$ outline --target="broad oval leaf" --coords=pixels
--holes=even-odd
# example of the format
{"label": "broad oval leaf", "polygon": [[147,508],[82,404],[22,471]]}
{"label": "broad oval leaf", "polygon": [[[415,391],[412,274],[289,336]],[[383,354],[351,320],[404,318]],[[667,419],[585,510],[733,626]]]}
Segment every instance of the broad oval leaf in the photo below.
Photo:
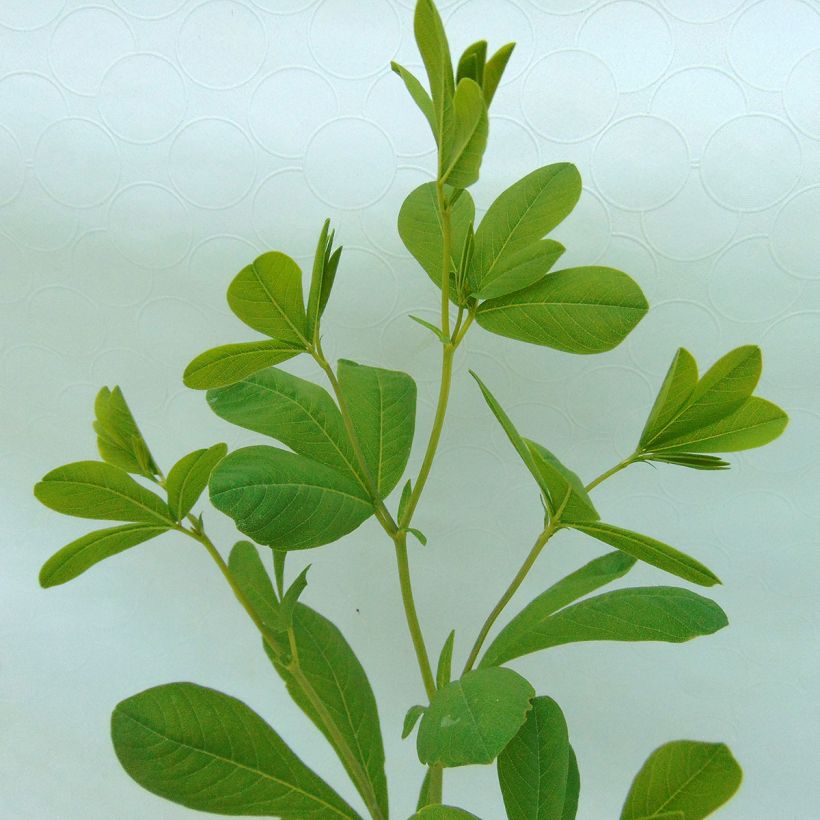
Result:
{"label": "broad oval leaf", "polygon": [[621,820],[650,820],[679,817],[683,820],[701,820],[714,812],[734,795],[742,781],[742,771],[726,744],[679,740],[664,744],[652,753],[634,779],[620,816]]}
{"label": "broad oval leaf", "polygon": [[110,389],[104,386],[98,393],[95,400],[95,419],[93,426],[96,433],[99,453],[103,460],[128,472],[142,475],[150,479],[160,473],[119,386]]}
{"label": "broad oval leaf", "polygon": [[414,435],[417,391],[414,380],[406,373],[363,365],[347,360],[340,360],[338,364],[339,385],[369,472],[380,499],[386,497],[399,481],[407,464]]}
{"label": "broad oval leaf", "polygon": [[561,709],[552,698],[541,696],[533,699],[532,707],[523,726],[498,757],[497,766],[498,777],[508,820],[563,820],[570,769],[570,747],[566,722]]}
{"label": "broad oval leaf", "polygon": [[581,194],[581,179],[576,167],[569,163],[558,163],[539,168],[524,177],[502,192],[493,202],[476,230],[474,251],[469,274],[469,278],[474,292],[481,292],[486,280],[492,281],[496,275],[495,270],[506,266],[512,258],[554,229],[572,211]]}
{"label": "broad oval leaf", "polygon": [[155,794],[192,809],[230,815],[267,815],[289,820],[359,818],[358,814],[332,789],[301,761],[270,726],[241,701],[217,691],[190,683],[173,683],[152,688],[122,701],[112,713],[111,730],[115,751],[124,769],[139,785]]}
{"label": "broad oval leaf", "polygon": [[[301,672],[324,704],[348,748],[366,774],[369,787],[384,816],[388,817],[388,795],[384,766],[385,758],[377,705],[366,674],[353,650],[337,627],[321,614],[298,602],[293,611],[292,624]],[[366,802],[370,802],[349,767],[334,738],[329,732],[300,685],[280,659],[288,656],[290,649],[287,637],[282,634],[279,638],[281,654],[279,659],[265,646],[275,668],[284,681],[292,698],[323,734],[338,753],[341,760]]]}
{"label": "broad oval leaf", "polygon": [[726,615],[716,602],[685,589],[659,586],[616,590],[583,600],[553,614],[543,613],[537,598],[504,628],[487,651],[482,664],[498,664],[537,651],[569,643],[589,641],[654,641],[679,643],[716,632],[729,624]]}
{"label": "broad oval leaf", "polygon": [[157,526],[149,524],[129,524],[96,531],[83,536],[65,546],[47,560],[41,569],[39,579],[41,586],[45,588],[62,584],[77,577],[96,563],[168,531],[170,526]]}
{"label": "broad oval leaf", "polygon": [[301,270],[292,258],[281,252],[269,252],[260,256],[240,271],[230,284],[227,293],[228,303],[232,311],[248,326],[272,338],[296,345],[307,346],[306,313],[303,299]]}
{"label": "broad oval leaf", "polygon": [[491,275],[485,277],[480,289],[475,295],[480,299],[488,299],[504,296],[527,287],[539,280],[550,271],[565,249],[559,242],[549,239],[542,239],[534,242],[516,254],[506,259],[503,265],[496,266]]}
{"label": "broad oval leaf", "polygon": [[720,582],[719,578],[710,570],[695,559],[664,543],[650,537],[601,522],[571,523],[573,528],[585,533],[636,558],[690,582],[709,587]]}
{"label": "broad oval leaf", "polygon": [[481,668],[467,673],[461,678],[438,690],[421,720],[417,738],[417,750],[420,761],[425,764],[452,767],[473,764],[491,763],[514,736],[524,722],[535,692],[526,680],[511,670],[503,668]]}
{"label": "broad oval leaf", "polygon": [[453,111],[454,121],[454,129],[452,142],[444,158],[440,177],[441,181],[455,188],[464,189],[478,180],[480,167],[487,141],[489,128],[486,103],[480,86],[473,79],[465,78],[460,80],[455,90]]}
{"label": "broad oval leaf", "polygon": [[168,503],[172,514],[176,520],[181,520],[189,513],[207,486],[210,475],[216,465],[227,453],[227,444],[219,443],[208,448],[195,451],[180,459],[169,472],[166,481],[166,488],[168,495]]}
{"label": "broad oval leaf", "polygon": [[46,506],[63,514],[94,519],[129,521],[174,526],[167,504],[159,497],[138,483],[122,469],[104,462],[90,461],[80,461],[61,466],[49,472],[34,486],[34,495]]}
{"label": "broad oval leaf", "polygon": [[439,805],[427,805],[411,817],[411,820],[452,820],[481,820],[477,816],[465,810],[447,805]]}
{"label": "broad oval leaf", "polygon": [[186,386],[193,389],[208,389],[221,387],[236,383],[261,370],[282,363],[304,351],[304,347],[272,339],[259,341],[223,345],[204,352],[191,361],[184,371],[183,381]]}
{"label": "broad oval leaf", "polygon": [[233,385],[209,391],[207,395],[208,404],[217,415],[233,424],[274,438],[300,454],[354,476],[359,476],[358,466],[338,408],[328,392],[318,385],[277,368],[270,368]]}
{"label": "broad oval leaf", "polygon": [[572,353],[591,354],[608,351],[620,344],[639,322],[648,310],[648,304],[639,286],[623,272],[610,268],[593,266],[567,269],[548,274],[535,284],[509,295],[485,301],[478,308],[476,319],[483,328],[499,335]]}
{"label": "broad oval leaf", "polygon": [[347,475],[303,456],[267,446],[253,446],[235,451],[224,458],[210,476],[210,498],[215,507],[233,519],[238,529],[258,543],[284,550],[315,547],[335,541],[356,528],[374,512],[372,504],[358,483]]}

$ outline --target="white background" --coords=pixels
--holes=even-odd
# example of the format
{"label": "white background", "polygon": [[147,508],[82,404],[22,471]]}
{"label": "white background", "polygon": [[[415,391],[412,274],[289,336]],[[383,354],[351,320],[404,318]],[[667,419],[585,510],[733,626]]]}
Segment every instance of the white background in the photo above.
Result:
{"label": "white background", "polygon": [[[398,241],[394,223],[400,202],[434,167],[426,126],[388,66],[391,57],[417,68],[410,0],[109,1],[5,0],[0,4],[0,414],[3,555],[0,660],[0,794],[8,820],[182,818],[191,813],[143,792],[122,773],[109,745],[108,715],[118,700],[154,684],[188,679],[236,694],[264,715],[307,761],[353,802],[357,797],[318,733],[290,703],[259,648],[257,636],[203,552],[182,537],[166,536],[103,564],[63,588],[40,591],[36,572],[52,551],[90,528],[37,506],[30,487],[48,468],[95,455],[91,402],[100,385],[121,384],[158,459],[166,467],[195,447],[255,440],[211,417],[202,395],[182,389],[180,373],[196,352],[254,336],[227,312],[223,294],[230,278],[262,249],[280,249],[307,263],[324,216],[332,216],[345,251],[326,325],[328,353],[412,372],[421,388],[414,470],[431,422],[438,358],[433,338],[405,315],[434,316],[438,295]],[[785,820],[817,817],[818,707],[818,350],[820,346],[820,5],[799,0],[618,0],[471,0],[441,3],[456,53],[477,37],[519,43],[493,107],[490,144],[475,195],[482,211],[500,190],[540,164],[571,159],[586,181],[579,207],[554,235],[568,246],[564,264],[603,262],[627,270],[644,288],[654,308],[624,345],[605,356],[575,357],[474,332],[459,355],[450,418],[418,521],[431,543],[410,548],[420,611],[433,656],[455,626],[457,663],[539,529],[540,507],[532,486],[465,371],[474,367],[495,391],[524,433],[540,440],[588,480],[631,450],[674,348],[685,344],[704,367],[735,345],[758,341],[766,354],[761,393],[788,409],[793,423],[776,445],[732,458],[731,472],[706,474],[669,467],[634,467],[595,492],[603,518],[665,539],[705,561],[726,583],[713,592],[732,620],[730,629],[685,645],[582,644],[563,647],[512,664],[565,709],[582,774],[581,820],[614,819],[634,773],[653,747],[676,737],[728,741],[745,769],[745,785],[720,816],[737,820]],[[371,521],[339,544],[293,558],[290,572],[313,561],[306,600],[340,624],[369,673],[381,708],[395,818],[409,815],[421,775],[412,741],[398,740],[403,711],[423,697],[400,607],[391,546]],[[544,554],[509,611],[511,615],[553,580],[602,551],[596,543],[562,534]],[[471,767],[447,773],[446,798],[489,819],[503,816],[494,769]],[[228,522],[212,511],[205,516],[225,549],[235,536]],[[641,565],[623,583],[668,583],[669,577]]]}

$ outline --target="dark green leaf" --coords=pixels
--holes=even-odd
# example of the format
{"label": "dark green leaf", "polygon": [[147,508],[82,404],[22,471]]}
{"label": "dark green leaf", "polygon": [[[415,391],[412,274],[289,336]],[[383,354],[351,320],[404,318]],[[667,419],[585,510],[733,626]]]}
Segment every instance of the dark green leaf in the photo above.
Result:
{"label": "dark green leaf", "polygon": [[623,272],[607,267],[580,267],[550,273],[534,284],[512,294],[483,302],[477,312],[477,321],[485,329],[500,335],[573,353],[590,354],[607,351],[619,345],[649,310],[646,299],[637,284]]}
{"label": "dark green leaf", "polygon": [[465,188],[478,180],[480,167],[487,141],[489,128],[486,104],[480,87],[473,79],[465,78],[458,83],[454,98],[454,129],[452,142],[444,158],[440,177],[441,181],[455,188]]}
{"label": "dark green leaf", "polygon": [[380,498],[386,497],[400,479],[406,466],[414,434],[416,403],[416,384],[406,373],[361,365],[348,360],[340,360],[338,364],[338,380],[368,468]]}
{"label": "dark green leaf", "polygon": [[207,486],[211,472],[216,465],[227,453],[227,444],[219,443],[208,448],[195,451],[180,459],[170,470],[166,480],[169,507],[173,516],[179,521],[189,513]]}
{"label": "dark green leaf", "polygon": [[690,582],[706,586],[711,586],[720,582],[717,576],[702,564],[693,558],[664,543],[652,538],[601,522],[571,523],[572,527],[616,548],[634,557]]}
{"label": "dark green leaf", "polygon": [[[338,629],[326,618],[299,602],[293,610],[293,628],[301,672],[327,709],[345,743],[364,770],[384,816],[388,816],[387,786],[384,770],[384,751],[376,702],[365,672],[352,649]],[[272,653],[268,651],[275,668],[286,684],[291,697],[324,735],[336,751],[354,783],[358,784],[337,744],[302,689],[298,681]],[[282,656],[286,656],[290,651],[286,635],[280,636]]]}
{"label": "dark green leaf", "polygon": [[480,40],[467,47],[459,60],[456,76],[457,82],[466,77],[475,81],[479,86],[483,85],[484,66],[486,62],[487,48],[487,40]]}
{"label": "dark green leaf", "polygon": [[332,542],[355,529],[374,512],[373,505],[358,483],[347,475],[300,455],[265,446],[255,446],[238,450],[228,455],[212,473],[210,483],[210,498],[216,508],[233,518],[238,529],[258,543],[284,550],[309,548]]}
{"label": "dark green leaf", "polygon": [[685,348],[678,348],[648,418],[640,439],[640,446],[642,447],[668,425],[690,398],[698,382],[697,364],[693,356]]}
{"label": "dark green leaf", "polygon": [[159,469],[153,459],[141,433],[119,387],[116,386],[112,389],[105,387],[100,390],[95,400],[95,420],[93,426],[97,436],[98,449],[103,460],[128,472],[140,474],[150,479],[159,474]]}
{"label": "dark green leaf", "polygon": [[564,807],[564,811],[561,820],[575,820],[578,806],[580,787],[580,774],[576,756],[571,744],[569,750],[569,764]]}
{"label": "dark green leaf", "polygon": [[94,519],[129,521],[174,526],[167,504],[159,497],[135,481],[122,469],[106,462],[81,461],[64,465],[49,472],[34,486],[34,495],[46,506],[63,514]]}
{"label": "dark green leaf", "polygon": [[524,438],[525,443],[529,450],[537,471],[539,483],[545,493],[550,514],[554,515],[563,505],[561,520],[566,523],[577,521],[594,521],[600,518],[578,475],[566,467],[550,451],[536,443]]}
{"label": "dark green leaf", "polygon": [[96,563],[168,531],[169,526],[158,526],[146,524],[128,524],[121,526],[96,531],[83,536],[65,546],[47,560],[41,569],[39,579],[41,586],[45,588],[62,584],[77,577]]}
{"label": "dark green leaf", "polygon": [[281,597],[284,593],[285,563],[287,555],[287,551],[275,549],[272,550],[273,554],[274,574],[278,591]]}
{"label": "dark green leaf", "polygon": [[411,734],[416,724],[426,709],[426,707],[422,705],[414,705],[408,709],[404,719],[401,737],[404,740]]}
{"label": "dark green leaf", "polygon": [[113,712],[111,724],[112,737],[116,753],[124,769],[141,786],[155,794],[192,809],[230,815],[250,814],[275,816],[287,820],[304,820],[308,818],[359,818],[354,810],[299,759],[270,726],[241,701],[216,691],[189,683],[172,683],[150,689],[122,701]]}
{"label": "dark green leaf", "polygon": [[491,273],[483,279],[480,289],[474,294],[481,299],[488,299],[504,296],[527,287],[545,276],[565,250],[564,246],[552,239],[540,239],[529,245],[516,254],[505,259],[503,264],[496,265]]}
{"label": "dark green leaf", "polygon": [[673,587],[639,587],[612,591],[586,599],[550,615],[539,610],[538,598],[525,608],[499,635],[488,650],[482,663],[495,665],[540,650],[569,643],[589,641],[654,641],[679,643],[716,632],[729,624],[725,614],[715,602],[687,590]]}
{"label": "dark green leaf", "polygon": [[412,494],[412,480],[408,479],[403,487],[399,502],[398,513],[398,521],[403,523],[405,516],[405,512]]}
{"label": "dark green leaf", "polygon": [[411,820],[481,820],[477,816],[465,810],[450,806],[438,804],[436,805],[428,805],[412,816]]}
{"label": "dark green leaf", "polygon": [[475,233],[475,246],[470,274],[470,281],[474,292],[480,292],[486,281],[495,279],[495,268],[506,266],[511,259],[555,228],[573,209],[581,193],[581,179],[576,167],[569,163],[559,163],[538,168],[509,187],[491,204]]}
{"label": "dark green leaf", "polygon": [[391,61],[391,68],[403,81],[411,97],[425,117],[435,138],[437,132],[433,103],[427,91],[416,77],[407,69],[395,62]]}
{"label": "dark green leaf", "polygon": [[681,740],[668,743],[655,750],[635,777],[620,816],[622,820],[649,820],[678,817],[682,820],[701,820],[714,812],[734,795],[742,781],[742,770],[725,744]]}
{"label": "dark green leaf", "polygon": [[296,345],[307,346],[306,314],[303,299],[301,270],[290,257],[280,252],[268,252],[258,257],[254,262],[242,269],[229,286],[227,294],[229,307],[248,326],[272,338]]}
{"label": "dark green leaf", "polygon": [[186,368],[183,375],[183,381],[186,386],[193,389],[209,389],[234,384],[259,371],[286,361],[304,351],[304,347],[278,341],[274,339],[225,345],[206,351],[195,358]]}
{"label": "dark green leaf", "polygon": [[731,466],[728,462],[715,456],[686,453],[675,454],[673,453],[668,454],[662,453],[648,455],[642,460],[665,463],[702,470],[720,470],[727,469]]}
{"label": "dark green leaf", "polygon": [[420,789],[416,807],[417,811],[429,805],[430,803],[430,794],[429,794],[431,775],[431,769],[428,767],[425,772]]}
{"label": "dark green leaf", "polygon": [[488,107],[493,99],[510,57],[515,47],[515,43],[508,43],[500,48],[487,62],[484,69],[483,86],[484,94]]}
{"label": "dark green leaf", "polygon": [[232,576],[239,587],[268,631],[272,633],[280,629],[280,618],[279,605],[269,576],[265,569],[255,546],[247,541],[238,541],[230,553],[228,565]]}
{"label": "dark green leaf", "polygon": [[532,700],[532,707],[523,726],[498,757],[497,766],[498,776],[508,820],[563,820],[569,774],[570,747],[566,722],[559,706],[552,698],[541,696]]}
{"label": "dark green leaf", "polygon": [[421,721],[417,738],[417,751],[421,762],[430,765],[440,764],[448,767],[492,762],[515,735],[527,716],[534,691],[526,680],[512,670],[501,668],[484,668],[469,672],[459,679],[438,690]]}
{"label": "dark green leaf", "polygon": [[451,668],[455,634],[455,630],[451,630],[442,648],[437,664],[436,681],[436,685],[439,690],[451,682]]}
{"label": "dark green leaf", "polygon": [[300,573],[283,596],[280,607],[280,621],[279,626],[281,630],[287,631],[293,624],[293,614],[296,606],[302,593],[307,586],[307,574],[311,565],[307,565]]}
{"label": "dark green leaf", "polygon": [[503,658],[513,657],[511,648],[519,642],[520,637],[535,629],[541,621],[576,600],[624,576],[636,564],[636,559],[618,550],[594,559],[579,569],[560,580],[538,596],[529,604],[500,632],[487,649],[481,661],[480,666],[495,666],[504,662]]}

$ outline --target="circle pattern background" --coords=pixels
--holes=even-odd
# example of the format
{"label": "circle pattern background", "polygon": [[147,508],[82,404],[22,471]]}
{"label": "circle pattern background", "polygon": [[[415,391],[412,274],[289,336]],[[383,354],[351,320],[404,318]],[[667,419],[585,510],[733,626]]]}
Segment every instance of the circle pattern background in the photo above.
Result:
{"label": "circle pattern background", "polygon": [[[113,703],[141,677],[151,681],[196,675],[259,705],[270,704],[269,680],[230,599],[186,550],[142,548],[86,576],[87,595],[33,596],[38,564],[80,530],[32,505],[29,485],[54,463],[93,456],[87,417],[99,386],[121,384],[164,463],[215,440],[241,446],[257,439],[226,429],[179,380],[188,358],[206,347],[250,338],[224,301],[228,281],[258,253],[275,248],[292,254],[308,277],[318,230],[329,216],[345,249],[327,316],[327,354],[408,369],[420,385],[417,430],[422,438],[432,419],[438,364],[435,338],[406,315],[435,320],[437,296],[396,235],[396,214],[407,192],[431,178],[434,159],[429,128],[388,66],[392,59],[423,75],[412,32],[412,0],[37,0],[0,3],[0,401],[5,422],[0,427],[0,518],[10,544],[3,597],[20,617],[4,631],[4,701],[12,704],[9,816],[87,818],[187,818],[186,812],[132,788],[126,801],[105,732],[88,732],[100,719],[99,703]],[[559,266],[599,264],[625,269],[640,283],[654,308],[623,346],[601,357],[573,357],[472,331],[457,360],[451,412],[420,523],[432,546],[412,555],[420,605],[435,648],[452,626],[469,635],[538,525],[540,509],[520,465],[470,384],[468,367],[482,374],[523,429],[587,477],[627,454],[676,347],[686,346],[705,369],[720,353],[742,343],[761,343],[766,360],[760,392],[790,410],[794,423],[777,446],[736,456],[732,473],[706,476],[668,469],[623,474],[595,492],[601,515],[689,550],[725,579],[717,597],[734,622],[730,635],[687,645],[686,663],[668,664],[662,647],[604,647],[596,655],[610,682],[612,704],[570,727],[586,781],[578,820],[617,816],[619,797],[655,740],[723,731],[747,770],[743,789],[722,814],[727,820],[816,814],[801,774],[819,757],[815,743],[780,728],[820,722],[805,650],[817,633],[816,485],[820,475],[817,350],[820,343],[820,7],[812,0],[442,0],[454,52],[485,35],[492,51],[508,40],[519,41],[492,111],[490,143],[475,194],[479,219],[498,192],[541,163],[575,161],[585,182],[579,206],[553,235],[567,247]],[[308,595],[327,605],[365,662],[380,699],[395,807],[412,803],[414,754],[389,728],[418,695],[414,679],[396,681],[395,668],[413,663],[391,587],[395,570],[367,527],[315,559]],[[521,670],[576,716],[599,698],[584,648],[561,655],[561,675],[547,675],[541,659],[524,659]],[[522,604],[596,552],[588,541],[566,537],[521,590]],[[448,781],[448,799],[487,817],[503,813],[492,779],[466,771]],[[84,755],[68,759],[31,727],[50,719]],[[275,727],[286,737],[301,736],[301,715],[277,699]],[[638,735],[626,719],[639,686],[653,737]],[[472,590],[462,595],[446,580],[470,554]],[[331,757],[311,741],[306,756],[319,772]],[[779,544],[762,507],[768,503],[786,528]],[[55,776],[44,784],[31,760],[54,762]],[[635,568],[640,584],[665,583],[653,571]],[[698,710],[667,708],[670,690]],[[313,380],[321,375],[294,359],[294,371]],[[65,691],[88,693],[68,710]],[[65,805],[64,794],[85,794],[77,806]],[[703,669],[715,680],[704,696]]]}

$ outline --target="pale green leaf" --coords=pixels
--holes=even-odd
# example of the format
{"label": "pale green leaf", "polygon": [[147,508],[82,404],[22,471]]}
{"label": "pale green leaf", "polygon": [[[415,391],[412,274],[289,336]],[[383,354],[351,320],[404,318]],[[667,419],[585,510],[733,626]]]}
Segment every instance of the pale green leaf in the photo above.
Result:
{"label": "pale green leaf", "polygon": [[282,342],[274,339],[242,343],[227,344],[208,350],[196,357],[186,368],[183,375],[183,381],[186,386],[193,389],[208,389],[221,387],[238,382],[259,371],[286,361],[304,351],[304,347]]}
{"label": "pale green leaf", "polygon": [[95,419],[93,426],[97,436],[98,450],[103,460],[128,472],[143,475],[149,479],[159,474],[159,469],[153,459],[136,422],[119,387],[115,386],[112,390],[104,386],[98,393],[95,400]]}
{"label": "pale green leaf", "polygon": [[391,68],[403,81],[407,90],[419,109],[425,117],[435,138],[437,131],[433,103],[427,91],[416,77],[406,68],[395,62],[391,61]]}
{"label": "pale green leaf", "polygon": [[480,40],[466,47],[459,60],[456,75],[456,80],[457,84],[462,78],[469,78],[476,82],[479,86],[483,86],[484,67],[486,62],[487,48],[487,40]]}
{"label": "pale green leaf", "polygon": [[431,331],[442,343],[447,344],[449,341],[449,337],[437,326],[421,318],[411,314],[407,317],[415,322],[425,328]]}
{"label": "pale green leaf", "polygon": [[169,472],[166,481],[169,507],[172,515],[178,521],[184,518],[191,510],[207,486],[210,475],[214,467],[227,453],[227,444],[219,443],[208,448],[195,451],[180,459]]}
{"label": "pale green leaf", "polygon": [[416,384],[406,373],[361,365],[348,360],[340,360],[338,364],[338,381],[370,474],[380,498],[386,497],[400,479],[406,466],[414,434],[416,406]]}
{"label": "pale green leaf", "polygon": [[[384,816],[388,816],[387,784],[384,769],[384,750],[376,701],[365,672],[351,647],[336,626],[322,615],[301,603],[297,603],[293,611],[293,628],[301,673],[316,693],[332,718],[344,742],[367,776],[367,781]],[[326,737],[361,793],[362,789],[351,771],[347,758],[305,694],[299,682],[266,646],[270,658],[295,702]],[[290,651],[287,636],[279,635],[281,657],[287,657]]]}
{"label": "pale green leaf", "polygon": [[447,805],[438,804],[426,806],[412,816],[411,820],[481,820],[477,816],[465,810],[455,807]]}
{"label": "pale green leaf", "polygon": [[301,270],[292,258],[281,252],[269,252],[260,256],[240,271],[230,284],[227,293],[228,303],[232,311],[250,327],[272,338],[296,345],[307,346],[306,314],[303,299]]}
{"label": "pale green leaf", "polygon": [[573,209],[581,193],[581,179],[576,167],[569,163],[559,163],[542,167],[527,175],[500,194],[490,206],[476,231],[475,246],[470,273],[470,282],[474,292],[480,292],[486,280],[495,278],[495,269],[506,265],[510,259],[554,229]]}
{"label": "pale green leaf", "polygon": [[96,531],[83,536],[65,546],[47,560],[41,569],[39,576],[40,585],[45,588],[62,584],[77,577],[96,563],[168,531],[171,526],[158,526],[147,524],[128,524]]}
{"label": "pale green leaf", "polygon": [[698,382],[698,373],[697,364],[693,356],[683,348],[678,348],[648,418],[640,438],[641,447],[666,427],[690,398]]}
{"label": "pale green leaf", "polygon": [[537,472],[539,484],[545,493],[550,514],[553,515],[563,506],[561,513],[561,521],[568,523],[575,521],[597,521],[599,516],[580,478],[556,458],[549,450],[530,440],[523,439],[530,453]]}
{"label": "pale green leaf", "polygon": [[311,341],[317,336],[321,317],[326,306],[333,284],[341,252],[341,246],[334,251],[332,247],[334,235],[333,231],[329,232],[330,220],[326,219],[324,223],[316,249],[312,270],[307,312],[306,335]]}
{"label": "pale green leaf", "polygon": [[409,708],[404,719],[401,737],[404,741],[412,732],[416,724],[426,709],[426,707],[422,705],[414,705]]}
{"label": "pale green leaf", "polygon": [[679,740],[664,744],[652,753],[634,779],[620,816],[621,820],[657,820],[677,817],[681,820],[701,820],[711,814],[731,798],[739,787],[742,779],[742,771],[726,744]]}
{"label": "pale green leaf", "polygon": [[679,643],[716,632],[729,624],[725,614],[715,602],[685,589],[670,587],[638,587],[613,591],[586,599],[551,614],[540,611],[538,598],[525,608],[499,635],[488,650],[481,664],[497,665],[533,652],[564,644],[589,641],[653,641]]}
{"label": "pale green leaf", "polygon": [[239,530],[258,543],[282,550],[311,548],[332,542],[355,529],[374,512],[374,507],[357,481],[347,475],[303,456],[267,446],[254,446],[237,450],[224,458],[210,476],[210,498],[215,507],[231,517]]}
{"label": "pale green leaf", "polygon": [[439,690],[451,682],[451,668],[455,634],[455,630],[452,630],[445,641],[438,659],[436,677],[436,685]]}
{"label": "pale green leaf", "polygon": [[483,91],[488,107],[493,99],[507,64],[515,47],[515,43],[508,43],[501,47],[486,63],[483,76]]}
{"label": "pale green leaf", "polygon": [[465,188],[478,180],[480,167],[487,141],[489,128],[486,104],[480,87],[473,79],[465,78],[459,82],[454,95],[454,129],[452,142],[444,157],[441,176],[441,181],[455,188]]}
{"label": "pale green leaf", "polygon": [[63,514],[94,519],[129,521],[174,526],[167,504],[155,494],[139,484],[122,469],[104,462],[90,461],[81,461],[64,465],[49,472],[34,486],[34,495],[46,506]]}
{"label": "pale green leaf", "polygon": [[121,702],[112,713],[111,730],[115,751],[125,771],[142,787],[162,797],[192,809],[230,815],[267,815],[289,820],[359,818],[356,812],[298,758],[273,729],[241,701],[217,691],[189,683],[173,683],[146,690]]}
{"label": "pale green leaf", "polygon": [[272,633],[280,629],[280,616],[278,602],[269,576],[260,558],[256,547],[248,541],[239,541],[234,546],[229,556],[228,566],[234,580],[267,630]]}
{"label": "pale green leaf", "polygon": [[700,562],[670,546],[653,538],[601,522],[588,523],[572,523],[572,527],[617,548],[639,560],[643,561],[690,582],[705,586],[721,583],[717,576]]}
{"label": "pale green leaf", "polygon": [[543,696],[533,699],[532,707],[523,726],[498,757],[497,766],[498,777],[508,820],[563,820],[570,766],[570,748],[566,721],[558,704],[551,698]]}
{"label": "pale green leaf", "polygon": [[534,242],[516,254],[505,259],[503,264],[495,266],[491,274],[485,277],[475,295],[481,299],[489,299],[504,296],[527,287],[539,280],[548,273],[565,249],[560,243],[549,239],[542,239]]}
{"label": "pale green leaf", "polygon": [[440,764],[447,767],[492,762],[515,735],[525,720],[534,691],[526,680],[511,670],[503,668],[484,668],[469,672],[459,679],[438,690],[421,720],[417,737],[417,750],[420,761],[428,765]]}
{"label": "pale green leaf", "polygon": [[512,294],[483,302],[478,309],[476,319],[485,329],[500,335],[573,353],[590,354],[608,351],[622,342],[648,311],[648,304],[639,286],[623,272],[607,267],[579,267],[550,273],[534,284]]}

